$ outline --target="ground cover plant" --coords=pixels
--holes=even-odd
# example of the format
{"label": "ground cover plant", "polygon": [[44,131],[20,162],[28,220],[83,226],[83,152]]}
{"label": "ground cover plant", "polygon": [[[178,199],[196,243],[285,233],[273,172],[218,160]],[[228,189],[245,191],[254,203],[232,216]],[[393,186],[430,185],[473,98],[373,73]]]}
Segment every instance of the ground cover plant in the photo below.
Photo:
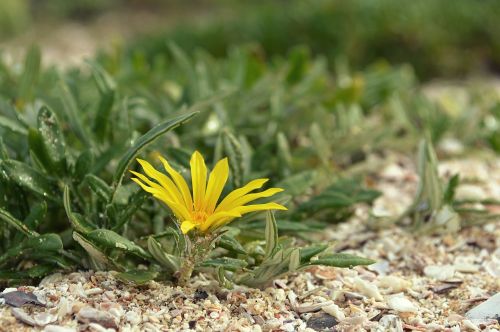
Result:
{"label": "ground cover plant", "polygon": [[[110,57],[101,63],[89,62],[86,68],[62,73],[55,68],[41,69],[39,49],[33,48],[28,52],[22,70],[15,71],[7,65],[2,66],[2,187],[2,281],[12,283],[33,280],[55,271],[69,271],[79,267],[118,270],[122,279],[142,283],[154,278],[186,281],[182,261],[191,254],[197,240],[186,236],[175,224],[176,215],[148,199],[148,195],[136,187],[126,174],[137,169],[134,158],[140,155],[152,160],[164,153],[177,174],[189,178],[190,147],[203,151],[214,162],[226,156],[231,176],[226,190],[235,189],[258,177],[267,177],[272,185],[285,190],[275,200],[289,209],[276,215],[249,214],[218,232],[204,246],[207,253],[188,269],[212,270],[222,284],[229,286],[234,282],[262,287],[281,274],[312,264],[323,264],[342,267],[373,263],[369,259],[331,252],[328,244],[309,244],[297,250],[294,238],[321,228],[325,222],[340,222],[348,218],[355,204],[372,202],[380,194],[368,186],[367,177],[376,167],[365,157],[371,153],[382,153],[397,138],[399,149],[416,149],[423,132],[436,144],[445,134],[456,135],[463,127],[467,113],[451,115],[417,91],[408,92],[417,82],[407,67],[372,67],[363,72],[351,73],[345,65],[337,65],[337,73],[331,71],[324,58],[313,58],[306,48],[297,48],[286,57],[269,63],[258,57],[251,48],[234,49],[227,59],[216,59],[202,51],[190,57],[174,44],[170,44],[170,52],[161,62],[123,66],[121,57]],[[495,131],[470,130],[469,144],[480,145],[496,151]],[[476,128],[483,127],[495,114],[495,104],[475,115]],[[456,219],[445,217],[443,229],[457,231]],[[424,173],[423,193],[437,184]],[[419,212],[413,215],[416,225],[429,217]],[[453,194],[447,193],[446,200],[453,205]],[[431,209],[437,209],[435,198],[431,197]],[[435,159],[427,146],[428,159]],[[149,266],[138,270],[138,264]]]}
{"label": "ground cover plant", "polygon": [[[2,251],[0,258],[0,279],[5,283],[18,283],[37,279],[55,271],[71,271],[78,268],[119,270],[122,279],[142,283],[155,278],[186,283],[182,264],[191,254],[195,240],[176,226],[176,213],[154,201],[131,181],[128,171],[139,172],[136,157],[155,163],[158,155],[163,155],[179,175],[189,180],[190,156],[196,149],[202,152],[210,166],[227,156],[229,176],[224,195],[258,178],[269,178],[269,186],[284,189],[273,197],[276,203],[288,209],[275,214],[249,213],[216,232],[206,244],[207,253],[188,270],[211,271],[222,284],[241,283],[262,288],[278,275],[314,264],[346,267],[373,262],[369,259],[334,252],[329,244],[308,243],[307,237],[327,224],[348,220],[357,204],[370,204],[381,194],[370,186],[370,177],[380,165],[370,160],[370,154],[382,155],[388,150],[419,153],[421,185],[414,202],[403,215],[389,218],[374,215],[373,227],[389,227],[393,223],[408,224],[422,233],[453,232],[473,221],[482,222],[498,217],[493,213],[469,208],[475,201],[460,202],[453,199],[459,176],[453,177],[445,187],[437,176],[434,146],[449,138],[460,138],[467,152],[479,148],[494,154],[500,150],[498,123],[500,119],[498,94],[487,89],[469,89],[460,105],[445,99],[433,100],[424,94],[411,66],[376,62],[361,71],[355,67],[377,59],[370,57],[359,61],[349,51],[349,61],[318,48],[330,36],[316,35],[315,42],[288,40],[282,45],[266,40],[256,28],[277,14],[270,10],[270,17],[254,14],[237,29],[249,41],[259,40],[260,44],[234,45],[233,30],[216,38],[210,36],[222,28],[216,23],[202,31],[185,29],[172,32],[170,40],[152,38],[131,47],[101,54],[81,67],[63,71],[56,67],[42,68],[39,48],[31,47],[22,65],[0,64],[0,208]],[[306,28],[315,30],[314,22],[326,12],[365,11],[365,6],[320,3],[309,8],[294,3],[294,11]],[[383,14],[374,14],[374,26],[359,34],[364,41],[367,31],[383,31]],[[446,19],[461,19],[468,6],[464,3]],[[443,4],[437,1],[435,7],[412,7],[416,14],[425,9],[435,14]],[[415,63],[420,74],[438,70],[427,64]],[[495,205],[499,203],[491,200],[479,203]],[[307,42],[308,46],[295,46],[296,42]],[[478,34],[495,32],[490,28]],[[493,14],[496,6],[488,2]],[[284,23],[285,30],[294,28]],[[470,26],[479,26],[471,19]]]}

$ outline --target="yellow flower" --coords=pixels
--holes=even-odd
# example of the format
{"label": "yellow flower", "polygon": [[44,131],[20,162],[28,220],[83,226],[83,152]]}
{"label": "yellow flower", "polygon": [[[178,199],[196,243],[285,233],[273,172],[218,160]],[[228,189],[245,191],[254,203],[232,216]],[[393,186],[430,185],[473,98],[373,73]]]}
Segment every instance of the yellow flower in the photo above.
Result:
{"label": "yellow flower", "polygon": [[251,181],[246,185],[231,192],[217,204],[229,175],[228,159],[224,158],[217,163],[207,179],[208,171],[203,158],[199,152],[195,151],[192,156],[190,161],[192,184],[192,196],[187,183],[180,173],[173,169],[165,159],[158,156],[169,176],[157,170],[145,160],[137,159],[147,176],[137,172],[131,171],[137,178],[131,178],[144,189],[169,207],[181,223],[181,231],[185,234],[196,227],[201,232],[213,231],[225,225],[234,219],[250,212],[275,209],[280,210],[287,210],[284,206],[273,202],[269,203],[248,205],[246,204],[259,198],[268,197],[284,190],[279,188],[272,188],[256,193],[251,192],[262,187],[269,179],[258,179]]}

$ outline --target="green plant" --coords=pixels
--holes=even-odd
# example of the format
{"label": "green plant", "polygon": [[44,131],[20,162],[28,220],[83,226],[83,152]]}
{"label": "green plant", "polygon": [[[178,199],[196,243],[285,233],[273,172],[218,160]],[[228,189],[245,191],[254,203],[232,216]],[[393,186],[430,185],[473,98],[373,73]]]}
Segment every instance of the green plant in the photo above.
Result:
{"label": "green plant", "polygon": [[380,227],[386,227],[392,223],[398,223],[410,228],[413,231],[422,234],[442,234],[455,233],[465,226],[484,223],[493,220],[498,219],[498,214],[490,213],[487,210],[470,207],[472,203],[485,203],[494,205],[499,203],[494,201],[479,202],[475,201],[462,201],[455,199],[455,192],[460,183],[460,178],[458,173],[449,178],[446,183],[438,174],[438,160],[433,147],[429,140],[422,140],[419,145],[418,150],[418,172],[420,180],[418,188],[413,202],[402,215],[394,218],[375,218],[373,222],[378,222]]}
{"label": "green plant", "polygon": [[[207,88],[207,73],[184,75],[193,68],[211,68],[211,59],[204,54],[193,66],[182,52],[173,45],[172,50],[178,57],[171,72],[163,73],[167,77],[181,73],[177,82],[168,86],[184,86],[180,95],[157,92],[144,92],[135,78],[112,74],[95,62],[88,62],[88,72],[72,70],[64,74],[53,68],[41,68],[40,51],[35,47],[29,51],[21,71],[13,71],[7,66],[0,67],[1,104],[0,131],[2,135],[0,169],[0,210],[2,246],[0,265],[0,281],[13,283],[36,279],[54,271],[82,268],[118,270],[123,279],[144,282],[153,278],[174,279],[182,266],[180,262],[188,245],[169,225],[170,212],[160,209],[124,177],[137,154],[154,155],[160,150],[165,151],[172,165],[184,176],[188,161],[185,146],[198,146],[203,150],[212,152],[215,160],[225,155],[229,157],[229,167],[232,171],[231,186],[239,186],[256,174],[269,175],[274,183],[282,182],[294,197],[302,196],[307,187],[319,183],[315,175],[297,172],[289,155],[292,151],[284,132],[269,128],[269,135],[262,135],[259,128],[268,115],[257,110],[271,102],[276,108],[273,123],[277,124],[286,117],[276,94],[267,91],[256,104],[254,98],[269,88],[274,71],[250,83],[238,79],[232,90],[217,88],[220,84],[214,81],[214,88]],[[251,241],[261,241],[261,232],[248,232],[237,236],[233,234],[219,234],[208,242],[218,250],[239,250]],[[323,69],[319,73],[295,78],[297,84],[287,102],[293,104],[316,82]],[[252,59],[250,54],[236,54],[234,59],[215,65],[221,81],[233,75],[231,67],[235,60],[241,66]],[[257,131],[253,133],[235,135],[244,124],[230,125],[241,114],[255,109],[257,118],[249,117],[249,127]],[[283,220],[284,231],[291,235],[315,229],[301,224],[297,221]],[[280,158],[290,170],[283,174],[277,159],[271,157],[277,147]],[[196,129],[171,131],[188,120]],[[213,256],[204,266],[214,266],[212,259],[232,260],[240,258]],[[242,222],[260,220],[260,214],[248,214]],[[233,113],[226,110],[235,105],[243,105]],[[264,144],[262,151],[251,148],[260,143]],[[280,75],[278,81],[285,82],[287,76]],[[330,167],[325,165],[320,173],[328,172]],[[154,77],[142,86],[153,85]],[[148,269],[137,270],[139,264],[145,265]],[[285,129],[294,122],[279,126]],[[211,109],[195,116],[202,109]],[[290,200],[284,195],[280,201]],[[220,123],[225,115],[228,121]],[[260,163],[267,159],[271,164]]]}

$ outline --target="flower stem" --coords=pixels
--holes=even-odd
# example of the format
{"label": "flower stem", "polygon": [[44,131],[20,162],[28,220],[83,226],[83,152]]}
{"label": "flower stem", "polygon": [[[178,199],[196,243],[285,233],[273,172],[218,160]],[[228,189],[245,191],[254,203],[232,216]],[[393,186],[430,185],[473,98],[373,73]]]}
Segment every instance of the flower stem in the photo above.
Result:
{"label": "flower stem", "polygon": [[186,235],[187,251],[179,271],[178,284],[181,286],[186,286],[188,283],[197,264],[201,263],[206,259],[210,252],[210,248],[213,242],[214,237],[210,235],[205,236],[201,236],[197,238],[193,241],[188,237]]}

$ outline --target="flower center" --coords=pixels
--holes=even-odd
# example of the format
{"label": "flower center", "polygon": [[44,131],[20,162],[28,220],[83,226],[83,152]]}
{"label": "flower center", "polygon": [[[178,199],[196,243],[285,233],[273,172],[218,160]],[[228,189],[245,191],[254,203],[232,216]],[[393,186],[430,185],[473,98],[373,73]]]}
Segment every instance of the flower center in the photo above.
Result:
{"label": "flower center", "polygon": [[194,211],[192,214],[193,221],[200,223],[205,221],[206,220],[208,216],[206,212],[202,211]]}

